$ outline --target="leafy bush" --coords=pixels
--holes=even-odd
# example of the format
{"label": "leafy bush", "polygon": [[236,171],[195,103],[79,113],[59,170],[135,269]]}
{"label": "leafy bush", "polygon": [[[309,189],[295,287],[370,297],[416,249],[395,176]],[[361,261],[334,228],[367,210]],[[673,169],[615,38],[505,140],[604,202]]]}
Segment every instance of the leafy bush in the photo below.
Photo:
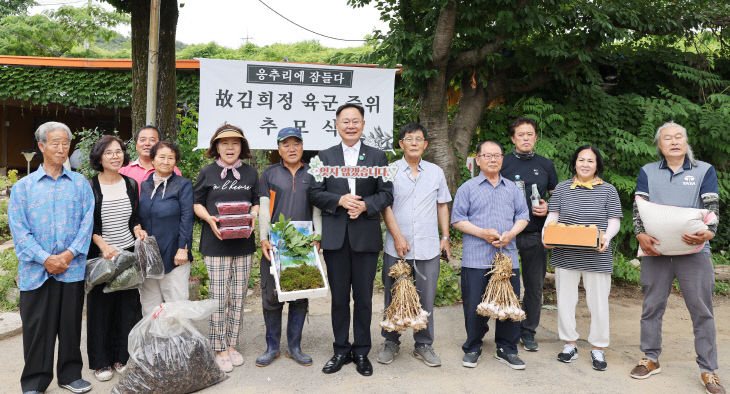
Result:
{"label": "leafy bush", "polygon": [[195,150],[197,145],[198,127],[198,113],[195,106],[185,106],[182,111],[178,112],[177,117],[180,124],[180,129],[177,136],[176,144],[180,147],[181,157],[180,162],[176,164],[184,177],[189,179],[194,182],[197,178],[199,170],[212,161],[204,156],[205,150],[201,149]]}
{"label": "leafy bush", "polygon": [[14,251],[14,249],[7,249],[0,252],[0,270],[6,272],[2,275],[0,275],[0,311],[16,310],[18,306],[18,300],[8,300],[8,293],[11,289],[16,287],[15,278],[18,273],[18,261]]}
{"label": "leafy bush", "polygon": [[18,170],[14,169],[10,169],[12,170],[9,170],[6,176],[0,176],[0,191],[4,191],[4,190],[13,186],[18,180]]}
{"label": "leafy bush", "polygon": [[459,286],[459,276],[456,270],[453,269],[448,263],[440,261],[440,269],[439,276],[434,304],[436,306],[445,306],[454,304],[461,299],[461,292]]}
{"label": "leafy bush", "polygon": [[202,255],[199,250],[199,245],[200,235],[202,231],[202,225],[208,225],[203,223],[199,220],[194,221],[193,234],[193,245],[192,249],[193,261],[189,264],[191,264],[190,278],[198,278],[199,282],[200,299],[205,299],[209,298],[209,279],[203,256]]}
{"label": "leafy bush", "polygon": [[629,259],[619,253],[615,253],[614,257],[613,268],[614,269],[613,276],[613,281],[623,284],[636,285],[640,285],[640,269],[631,264]]}

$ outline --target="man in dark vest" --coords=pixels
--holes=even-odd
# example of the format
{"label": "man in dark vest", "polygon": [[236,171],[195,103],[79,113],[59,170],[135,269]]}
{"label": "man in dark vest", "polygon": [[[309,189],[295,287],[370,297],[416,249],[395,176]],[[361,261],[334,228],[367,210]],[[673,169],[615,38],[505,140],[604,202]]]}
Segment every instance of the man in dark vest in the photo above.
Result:
{"label": "man in dark vest", "polygon": [[[541,231],[547,214],[547,197],[557,185],[558,179],[554,165],[552,161],[535,153],[534,149],[537,139],[537,123],[532,119],[520,116],[509,127],[510,136],[515,147],[514,151],[505,155],[501,172],[502,176],[512,181],[521,181],[524,186],[529,213],[529,222],[525,230],[517,236],[516,243],[522,263],[522,274],[524,289],[524,294],[522,304],[527,317],[521,323],[520,332],[520,339],[526,351],[538,351],[538,344],[534,337],[539,323],[542,304],[542,294],[546,269],[547,256],[542,243]],[[539,196],[539,205],[532,206],[530,197],[532,193],[533,185],[536,185]]]}

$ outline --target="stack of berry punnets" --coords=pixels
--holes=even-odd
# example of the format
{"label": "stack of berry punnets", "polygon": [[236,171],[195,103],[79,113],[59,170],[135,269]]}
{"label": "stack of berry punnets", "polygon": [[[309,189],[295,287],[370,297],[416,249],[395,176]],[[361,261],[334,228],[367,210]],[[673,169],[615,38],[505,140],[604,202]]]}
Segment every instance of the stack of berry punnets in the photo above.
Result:
{"label": "stack of berry punnets", "polygon": [[219,214],[218,219],[218,226],[222,239],[228,239],[249,238],[253,230],[253,220],[252,215],[248,214],[251,204],[249,201],[230,201],[228,202],[217,202],[216,205]]}
{"label": "stack of berry punnets", "polygon": [[510,277],[514,275],[512,271],[512,259],[507,255],[497,252],[494,261],[494,268],[489,273],[491,276],[481,302],[477,307],[477,314],[495,318],[499,320],[504,320],[508,318],[514,321],[520,321],[525,319],[525,313],[520,307],[519,301],[510,283]]}

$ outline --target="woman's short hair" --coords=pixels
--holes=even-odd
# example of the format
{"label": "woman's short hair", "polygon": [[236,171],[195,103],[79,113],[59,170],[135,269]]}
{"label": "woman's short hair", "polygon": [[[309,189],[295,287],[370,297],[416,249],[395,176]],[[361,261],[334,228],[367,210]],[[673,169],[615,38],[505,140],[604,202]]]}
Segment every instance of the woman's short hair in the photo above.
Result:
{"label": "woman's short hair", "polygon": [[166,147],[173,151],[175,155],[175,164],[179,163],[181,155],[179,147],[174,143],[167,141],[159,141],[151,148],[150,152],[150,156],[153,161],[156,155],[157,151],[163,147]]}
{"label": "woman's short hair", "polygon": [[102,158],[107,147],[113,142],[118,142],[123,153],[123,166],[126,166],[129,162],[130,157],[126,150],[126,146],[120,138],[112,135],[104,135],[94,144],[89,154],[89,161],[91,168],[97,171],[103,171]]}
{"label": "woman's short hair", "polygon": [[590,145],[583,145],[576,150],[572,156],[570,169],[573,174],[576,174],[576,165],[579,154],[584,150],[589,149],[595,154],[596,158],[596,175],[601,175],[603,171],[604,167],[603,165],[602,156],[598,148],[594,146]]}
{"label": "woman's short hair", "polygon": [[228,131],[240,134],[242,141],[241,151],[239,155],[239,159],[247,159],[252,157],[247,139],[245,137],[241,128],[232,125],[227,123],[225,123],[217,129],[214,133],[211,138],[209,147],[206,152],[206,156],[217,160],[220,156],[217,149],[217,145],[219,141],[218,136],[224,132]]}

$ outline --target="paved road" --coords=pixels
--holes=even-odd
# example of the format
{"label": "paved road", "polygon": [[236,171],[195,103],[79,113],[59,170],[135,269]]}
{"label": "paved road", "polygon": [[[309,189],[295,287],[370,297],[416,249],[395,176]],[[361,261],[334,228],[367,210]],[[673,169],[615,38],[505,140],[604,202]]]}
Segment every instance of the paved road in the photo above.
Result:
{"label": "paved road", "polygon": [[[259,368],[254,365],[255,358],[264,348],[264,329],[259,298],[251,296],[246,300],[249,311],[245,313],[241,349],[246,361],[244,366],[236,368],[224,382],[202,392],[207,393],[279,392],[464,392],[547,393],[583,392],[591,393],[703,393],[694,356],[691,323],[681,298],[672,295],[669,309],[665,315],[664,336],[665,351],[660,359],[664,372],[644,381],[632,380],[627,374],[641,355],[638,349],[639,333],[640,299],[613,296],[611,301],[612,345],[607,351],[608,370],[604,372],[593,371],[590,366],[589,345],[584,341],[579,343],[579,359],[571,364],[560,363],[554,359],[563,346],[556,334],[556,310],[543,310],[543,319],[537,335],[541,350],[535,353],[519,352],[528,367],[522,371],[512,370],[494,359],[493,329],[485,337],[484,354],[476,369],[468,369],[461,366],[461,343],[464,339],[463,317],[460,305],[436,309],[436,348],[444,364],[438,368],[429,368],[411,356],[413,341],[407,334],[400,354],[392,364],[385,366],[374,362],[381,339],[375,323],[382,313],[382,293],[374,297],[375,308],[373,317],[372,334],[375,346],[371,354],[375,369],[372,377],[360,377],[351,363],[335,375],[325,375],[319,370],[331,354],[331,334],[328,299],[314,300],[304,334],[303,347],[314,359],[314,366],[303,367],[284,357],[279,358],[270,367]],[[23,364],[21,336],[0,340],[0,392],[18,393],[20,389],[18,381]],[[720,378],[730,387],[730,304],[729,299],[718,299],[716,305],[720,362]],[[85,368],[84,377],[94,383],[94,392],[108,392],[119,377],[105,383],[95,382],[92,372]],[[589,315],[582,300],[578,312],[580,334],[587,335]],[[53,381],[47,393],[65,393]],[[207,330],[207,322],[199,324],[201,330]],[[85,345],[82,350],[86,364]],[[87,337],[84,330],[82,341]]]}

